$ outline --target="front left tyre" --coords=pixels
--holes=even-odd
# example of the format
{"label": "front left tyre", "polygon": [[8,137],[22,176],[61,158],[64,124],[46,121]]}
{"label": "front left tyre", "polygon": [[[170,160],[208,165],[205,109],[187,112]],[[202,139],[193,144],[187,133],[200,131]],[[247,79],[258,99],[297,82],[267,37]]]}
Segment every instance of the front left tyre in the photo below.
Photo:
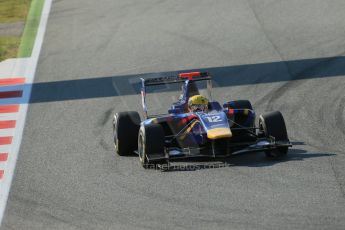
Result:
{"label": "front left tyre", "polygon": [[[282,115],[279,111],[275,111],[273,112],[267,113],[260,116],[259,121],[259,129],[267,138],[272,137],[274,137],[275,141],[282,141],[287,142],[289,141],[285,123],[284,119]],[[266,156],[267,157],[273,159],[280,159],[286,156],[288,152],[288,147],[278,147],[278,148],[270,150],[265,152]]]}
{"label": "front left tyre", "polygon": [[115,153],[121,156],[125,156],[132,155],[138,148],[137,144],[138,134],[140,126],[141,121],[138,112],[134,111],[129,111],[127,112],[119,112],[114,114],[113,123],[113,137],[115,149]]}

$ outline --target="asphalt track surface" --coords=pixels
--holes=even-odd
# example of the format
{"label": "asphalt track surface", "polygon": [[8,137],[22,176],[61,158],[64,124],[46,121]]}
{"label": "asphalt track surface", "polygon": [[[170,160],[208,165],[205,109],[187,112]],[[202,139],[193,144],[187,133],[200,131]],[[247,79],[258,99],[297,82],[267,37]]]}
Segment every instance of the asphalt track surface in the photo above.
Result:
{"label": "asphalt track surface", "polygon": [[[345,57],[345,2],[341,0],[327,1],[319,0],[289,1],[279,0],[165,1],[64,0],[54,1],[39,62],[20,153],[4,219],[2,229],[345,229],[345,157],[344,153],[345,131]],[[111,123],[113,111],[140,110],[137,87],[132,86],[140,76],[160,76],[191,69],[208,70],[214,74],[216,82],[215,95],[222,99],[250,99],[258,114],[273,110],[281,110],[285,118],[291,140],[295,144],[286,160],[279,162],[267,161],[262,153],[242,155],[226,159],[227,167],[206,168],[207,162],[186,162],[198,166],[198,170],[176,170],[165,172],[142,169],[136,157],[114,156]]]}

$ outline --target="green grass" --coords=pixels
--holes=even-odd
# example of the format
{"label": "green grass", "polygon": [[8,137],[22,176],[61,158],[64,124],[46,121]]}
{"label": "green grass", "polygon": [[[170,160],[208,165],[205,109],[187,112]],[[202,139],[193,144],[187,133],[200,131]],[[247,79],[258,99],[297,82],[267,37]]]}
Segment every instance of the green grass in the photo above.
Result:
{"label": "green grass", "polygon": [[30,4],[31,0],[0,0],[0,23],[24,21],[26,17],[30,7]]}
{"label": "green grass", "polygon": [[13,58],[17,56],[17,52],[20,42],[21,38],[19,37],[0,37],[0,61],[2,61],[9,58]]}
{"label": "green grass", "polygon": [[31,55],[35,40],[37,31],[41,16],[42,11],[44,4],[44,0],[32,0],[26,23],[19,48],[18,57],[30,57]]}
{"label": "green grass", "polygon": [[[4,24],[8,23],[24,21],[26,20],[30,8],[31,0],[0,0],[0,23],[4,23]],[[21,43],[21,38],[16,36],[12,36],[4,35],[4,36],[0,34],[0,61],[10,58],[14,58],[18,56],[18,50]]]}
{"label": "green grass", "polygon": [[24,30],[21,38],[16,37],[0,36],[0,61],[10,58],[21,57],[30,57],[32,52],[41,16],[42,11],[44,4],[44,0],[0,0],[0,23],[5,23],[22,21],[26,21]]}

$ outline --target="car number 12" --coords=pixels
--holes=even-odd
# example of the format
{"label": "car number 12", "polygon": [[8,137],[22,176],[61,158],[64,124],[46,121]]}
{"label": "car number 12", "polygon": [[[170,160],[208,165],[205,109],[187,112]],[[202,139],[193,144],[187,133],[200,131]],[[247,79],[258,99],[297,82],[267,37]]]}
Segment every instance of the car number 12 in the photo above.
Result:
{"label": "car number 12", "polygon": [[215,116],[210,116],[205,118],[211,123],[218,122],[222,121],[221,120],[221,117],[217,115]]}

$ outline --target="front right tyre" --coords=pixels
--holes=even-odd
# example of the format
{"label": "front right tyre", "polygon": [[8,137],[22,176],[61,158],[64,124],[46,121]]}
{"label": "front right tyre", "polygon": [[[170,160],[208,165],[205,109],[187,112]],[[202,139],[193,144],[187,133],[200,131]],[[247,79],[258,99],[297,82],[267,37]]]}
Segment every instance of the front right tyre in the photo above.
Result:
{"label": "front right tyre", "polygon": [[[150,124],[148,125],[142,125],[140,128],[138,138],[138,152],[139,158],[141,165],[145,168],[155,168],[159,165],[167,164],[167,160],[165,160],[165,145],[164,147],[165,136],[164,131],[161,125],[157,124]],[[152,158],[161,158],[158,160],[152,160]]]}
{"label": "front right tyre", "polygon": [[126,112],[119,112],[114,114],[113,123],[113,136],[115,151],[116,154],[123,156],[132,155],[137,148],[137,144],[138,134],[140,126],[141,121],[138,112],[134,111],[130,111]]}

